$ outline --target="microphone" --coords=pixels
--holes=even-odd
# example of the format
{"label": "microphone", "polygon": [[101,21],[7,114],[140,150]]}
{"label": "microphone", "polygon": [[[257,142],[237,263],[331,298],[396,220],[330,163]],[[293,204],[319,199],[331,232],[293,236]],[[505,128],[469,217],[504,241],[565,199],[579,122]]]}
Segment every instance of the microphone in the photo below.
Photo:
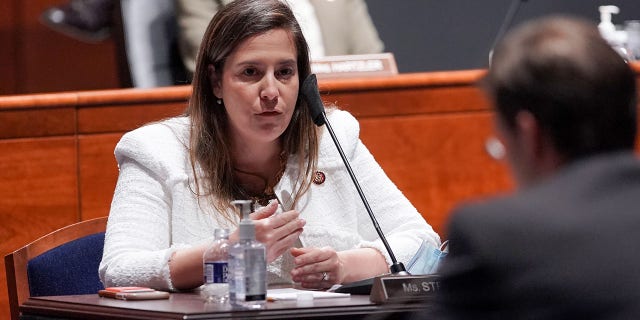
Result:
{"label": "microphone", "polygon": [[[410,275],[407,271],[403,263],[397,261],[394,254],[383,233],[373,213],[347,158],[344,153],[338,140],[327,118],[321,98],[319,94],[316,75],[311,73],[303,82],[301,90],[302,95],[306,102],[310,111],[313,122],[318,126],[325,125],[342,159],[350,177],[353,182],[377,233],[384,245],[390,257],[392,264],[390,267],[391,274],[396,275]],[[337,292],[357,294],[369,294],[373,283],[373,277],[343,285],[335,291]]]}
{"label": "microphone", "polygon": [[495,47],[504,35],[512,23],[515,16],[519,8],[522,3],[528,0],[513,0],[511,3],[509,8],[494,40],[490,49],[489,54],[489,67],[491,63],[493,51]]}

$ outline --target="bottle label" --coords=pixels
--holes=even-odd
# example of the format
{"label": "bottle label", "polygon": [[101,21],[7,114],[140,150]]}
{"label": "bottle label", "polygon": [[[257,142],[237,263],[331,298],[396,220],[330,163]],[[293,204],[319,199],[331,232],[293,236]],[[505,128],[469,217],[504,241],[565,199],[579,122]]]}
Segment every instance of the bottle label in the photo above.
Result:
{"label": "bottle label", "polygon": [[211,283],[228,283],[228,263],[223,261],[211,262],[205,262],[204,275],[204,284]]}
{"label": "bottle label", "polygon": [[252,250],[252,254],[245,254],[245,269],[246,267],[245,282],[246,288],[245,292],[246,294],[245,301],[251,301],[264,300],[266,296],[266,263],[264,254],[264,250]]}
{"label": "bottle label", "polygon": [[246,295],[245,297],[245,301],[262,301],[266,300],[266,295],[264,294],[260,294],[262,295]]}

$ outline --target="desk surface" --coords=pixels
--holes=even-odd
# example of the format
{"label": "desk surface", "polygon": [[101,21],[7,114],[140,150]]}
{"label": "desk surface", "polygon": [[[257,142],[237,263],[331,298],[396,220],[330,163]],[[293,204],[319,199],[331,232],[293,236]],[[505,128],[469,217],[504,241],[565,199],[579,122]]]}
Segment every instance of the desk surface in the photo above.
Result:
{"label": "desk surface", "polygon": [[101,319],[226,319],[230,318],[247,319],[317,319],[325,317],[335,319],[358,319],[374,314],[381,314],[400,313],[427,309],[427,304],[396,304],[378,305],[369,301],[369,296],[353,295],[348,298],[317,299],[307,303],[299,303],[295,301],[282,301],[268,302],[262,310],[232,310],[228,304],[222,305],[208,304],[203,302],[197,294],[187,293],[173,293],[168,300],[124,301],[100,297],[96,294],[47,297],[32,297],[19,308],[24,316],[49,316],[55,318]]}

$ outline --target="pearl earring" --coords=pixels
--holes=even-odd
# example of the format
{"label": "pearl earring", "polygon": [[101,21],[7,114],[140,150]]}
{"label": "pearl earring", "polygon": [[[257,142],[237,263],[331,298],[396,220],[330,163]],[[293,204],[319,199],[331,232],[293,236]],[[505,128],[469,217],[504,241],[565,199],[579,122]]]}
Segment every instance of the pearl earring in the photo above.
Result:
{"label": "pearl earring", "polygon": [[223,104],[222,103],[222,99],[217,99],[216,103],[219,105]]}

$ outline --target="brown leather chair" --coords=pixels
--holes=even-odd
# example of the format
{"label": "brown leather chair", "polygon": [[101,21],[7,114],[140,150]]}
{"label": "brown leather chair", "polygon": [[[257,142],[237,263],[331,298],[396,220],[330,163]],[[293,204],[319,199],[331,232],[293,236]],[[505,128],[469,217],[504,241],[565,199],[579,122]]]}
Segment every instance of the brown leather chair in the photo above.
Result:
{"label": "brown leather chair", "polygon": [[12,319],[19,319],[19,306],[30,297],[95,293],[103,288],[98,276],[98,266],[101,260],[102,256],[107,217],[102,217],[75,223],[52,232],[5,256],[5,261],[10,310]]}

